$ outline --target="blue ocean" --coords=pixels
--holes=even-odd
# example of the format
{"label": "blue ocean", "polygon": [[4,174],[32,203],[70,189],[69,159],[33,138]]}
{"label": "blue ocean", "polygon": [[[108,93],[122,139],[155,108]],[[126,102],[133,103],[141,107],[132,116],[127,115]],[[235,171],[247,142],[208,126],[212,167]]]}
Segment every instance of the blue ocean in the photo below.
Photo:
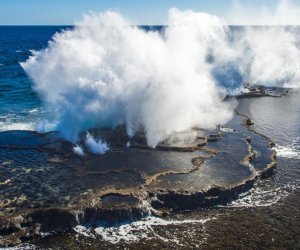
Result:
{"label": "blue ocean", "polygon": [[62,26],[0,26],[0,131],[6,130],[25,129],[31,130],[35,128],[36,124],[46,116],[46,111],[43,107],[41,100],[32,87],[33,83],[20,65],[20,62],[24,62],[32,55],[33,51],[37,51],[47,47],[48,42],[55,33],[70,27]]}
{"label": "blue ocean", "polygon": [[[204,46],[213,53],[198,64],[198,60],[194,60],[194,52],[184,38],[192,32],[183,33],[181,41],[177,41],[177,30],[172,34],[168,33],[169,40],[162,45],[162,39],[158,39],[157,31],[144,36],[130,29],[132,39],[120,30],[121,38],[110,33],[109,29],[98,33],[90,29],[62,35],[51,50],[36,57],[41,61],[31,64],[27,60],[37,52],[50,47],[49,43],[55,33],[72,29],[72,26],[0,26],[0,131],[15,130],[36,130],[38,124],[45,119],[50,119],[64,107],[65,115],[61,119],[58,129],[68,139],[67,133],[78,124],[79,132],[98,125],[100,120],[110,123],[133,119],[126,126],[141,124],[149,130],[149,140],[153,145],[164,136],[164,125],[177,129],[184,117],[194,126],[192,118],[201,123],[212,121],[217,124],[227,110],[235,109],[253,119],[256,130],[273,139],[277,153],[277,174],[269,179],[260,181],[252,189],[228,206],[178,215],[172,215],[172,219],[188,221],[210,217],[212,222],[206,229],[203,225],[192,223],[162,224],[155,231],[150,227],[139,224],[155,236],[133,244],[138,248],[153,248],[153,242],[158,242],[158,248],[172,248],[189,247],[195,249],[216,249],[219,243],[229,241],[239,231],[243,232],[241,237],[238,233],[235,240],[244,248],[254,248],[258,246],[249,244],[256,240],[266,249],[272,249],[274,240],[291,249],[299,248],[300,146],[300,122],[299,109],[300,91],[292,85],[299,87],[300,77],[297,56],[300,50],[293,42],[289,48],[281,46],[289,45],[283,35],[287,31],[271,29],[267,32],[256,33],[252,29],[243,39],[253,45],[252,51],[246,46],[242,46],[241,56],[235,54],[236,50],[225,49],[226,38],[219,34],[225,44],[219,43],[219,38],[206,41],[206,37],[202,31],[196,30],[194,37],[188,37],[189,41],[201,37],[200,49]],[[99,240],[88,236],[56,235],[40,240],[31,241],[42,249],[63,249],[66,245],[71,249],[90,249],[91,244],[103,249],[108,244],[105,239],[123,237],[125,231],[134,240],[140,231],[134,225],[133,230],[122,227],[112,229]],[[276,87],[289,86],[289,94],[280,98],[271,97],[245,98],[236,101],[236,106],[229,106],[219,98],[219,92],[238,89],[236,82],[245,81],[237,71],[238,66],[244,66],[244,73],[249,75],[250,80],[262,81],[266,86]],[[197,88],[199,79],[208,72],[213,72],[216,81],[220,84],[217,94],[209,77],[202,87],[205,91]],[[148,32],[163,30],[162,26],[142,28]],[[127,248],[132,246],[121,241],[118,246]],[[20,63],[27,61],[27,73]],[[115,248],[118,241],[112,241],[111,248]],[[288,33],[287,38],[294,42],[294,37]],[[106,46],[98,50],[99,41]],[[155,128],[161,129],[158,137],[155,133]],[[178,59],[177,64],[169,63],[172,59]],[[256,55],[257,60],[250,60],[252,55]],[[159,52],[167,56],[161,59]],[[39,92],[34,88],[39,84]],[[236,28],[238,38],[240,29]],[[146,102],[145,108],[139,108]],[[162,88],[161,83],[168,83]],[[204,113],[209,108],[213,111]],[[54,60],[52,67],[50,58]],[[246,63],[242,59],[250,59]],[[186,78],[190,82],[186,86]],[[58,103],[56,112],[54,105]],[[143,240],[145,235],[141,229]],[[30,76],[37,77],[34,81]],[[228,36],[234,42],[235,38]],[[210,83],[212,88],[206,88]],[[66,39],[70,44],[66,45]]]}
{"label": "blue ocean", "polygon": [[[0,131],[13,130],[35,130],[37,125],[42,121],[52,116],[51,110],[47,110],[43,104],[42,98],[33,90],[34,83],[21,66],[20,63],[25,61],[37,51],[47,48],[49,42],[54,34],[66,30],[72,29],[72,26],[0,26]],[[164,26],[141,26],[146,31],[157,30],[161,30]]]}

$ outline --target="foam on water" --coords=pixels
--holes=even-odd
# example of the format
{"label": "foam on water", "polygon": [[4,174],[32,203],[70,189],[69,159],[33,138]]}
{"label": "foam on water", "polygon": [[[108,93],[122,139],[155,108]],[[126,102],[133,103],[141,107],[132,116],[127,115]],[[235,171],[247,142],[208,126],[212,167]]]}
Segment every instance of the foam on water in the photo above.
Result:
{"label": "foam on water", "polygon": [[19,245],[14,247],[10,247],[2,248],[0,246],[0,250],[36,250],[40,249],[36,246],[32,244],[27,243],[23,243]]}
{"label": "foam on water", "polygon": [[277,153],[277,157],[289,158],[294,159],[300,159],[300,137],[296,137],[291,143],[284,146],[278,145],[277,145],[273,148],[275,149]]}
{"label": "foam on water", "polygon": [[27,130],[34,131],[35,129],[35,123],[29,122],[27,123],[23,122],[25,123],[20,122],[14,123],[0,122],[0,131],[5,131],[22,130]]}
{"label": "foam on water", "polygon": [[160,218],[154,217],[148,217],[138,221],[118,226],[110,227],[106,227],[100,226],[94,229],[82,226],[78,226],[73,229],[79,234],[85,236],[95,238],[100,235],[104,240],[109,242],[115,244],[119,243],[120,241],[131,242],[135,242],[139,241],[143,239],[148,239],[157,238],[166,242],[173,242],[178,244],[178,240],[174,237],[170,238],[166,238],[159,235],[155,232],[154,228],[157,226],[180,225],[181,224],[203,224],[214,218],[208,218],[197,220],[165,220]]}
{"label": "foam on water", "polygon": [[39,109],[37,108],[35,108],[28,111],[30,113],[35,113],[39,112]]}
{"label": "foam on water", "polygon": [[43,118],[48,115],[49,112],[40,107],[36,107],[38,108],[25,108],[17,111],[17,112],[8,111],[6,112],[8,113],[0,114],[0,131],[24,130],[43,132],[48,132],[54,129],[56,125],[54,122],[49,122],[48,120],[44,120]]}
{"label": "foam on water", "polygon": [[279,185],[278,186],[274,185],[273,180],[269,181],[265,181],[262,185],[262,183],[255,184],[254,188],[253,188],[247,192],[240,194],[238,199],[233,201],[229,204],[225,206],[219,206],[222,207],[238,207],[236,208],[243,207],[268,207],[273,205],[283,200],[288,196],[295,190],[299,188],[299,185],[296,183],[291,183]]}
{"label": "foam on water", "polygon": [[[294,191],[299,189],[300,186],[299,179],[291,180],[287,183],[272,179],[264,180],[257,182],[252,189],[247,192],[240,194],[238,199],[231,202],[227,207],[264,207],[271,206],[279,202],[284,201],[284,199],[293,193]],[[300,147],[299,143],[300,141],[300,137],[297,137],[289,144],[285,146],[276,145],[274,148],[277,153],[277,157],[278,157],[300,160]],[[277,174],[275,178],[284,178],[278,174]]]}

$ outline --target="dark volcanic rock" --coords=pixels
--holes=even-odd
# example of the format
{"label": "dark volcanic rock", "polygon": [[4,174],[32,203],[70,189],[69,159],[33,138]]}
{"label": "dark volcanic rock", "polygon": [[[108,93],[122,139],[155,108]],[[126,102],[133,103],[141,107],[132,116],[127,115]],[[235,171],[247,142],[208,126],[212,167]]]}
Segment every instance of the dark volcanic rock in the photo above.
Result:
{"label": "dark volcanic rock", "polygon": [[[90,130],[92,134],[108,141],[111,150],[103,155],[87,154],[80,156],[73,153],[73,145],[60,139],[56,132],[43,134],[27,131],[0,132],[0,236],[0,245],[5,246],[13,245],[43,232],[62,232],[70,230],[75,226],[81,224],[95,225],[100,222],[109,225],[122,222],[136,220],[151,214],[160,215],[174,211],[189,210],[223,204],[237,198],[239,194],[251,188],[257,178],[265,178],[274,173],[276,156],[270,147],[271,141],[264,136],[255,132],[250,125],[251,119],[237,114],[226,127],[220,127],[213,131],[195,130],[195,139],[193,143],[177,144],[162,143],[155,149],[147,148],[142,132],[131,140],[132,147],[126,149],[125,145],[128,140],[123,126],[114,130]],[[244,122],[248,118],[250,122]]]}
{"label": "dark volcanic rock", "polygon": [[243,123],[245,126],[249,126],[254,125],[254,124],[250,118],[245,118],[243,122]]}
{"label": "dark volcanic rock", "polygon": [[275,97],[280,97],[286,95],[289,91],[290,90],[285,88],[271,87],[266,87],[257,85],[253,85],[250,84],[246,85],[244,92],[237,96],[238,98],[251,97],[262,97],[266,96]]}

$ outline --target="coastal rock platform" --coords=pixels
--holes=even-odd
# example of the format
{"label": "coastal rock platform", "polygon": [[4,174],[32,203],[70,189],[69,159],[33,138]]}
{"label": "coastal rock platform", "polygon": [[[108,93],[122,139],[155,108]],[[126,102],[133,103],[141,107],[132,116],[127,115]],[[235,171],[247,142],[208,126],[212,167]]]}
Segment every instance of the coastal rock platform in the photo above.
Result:
{"label": "coastal rock platform", "polygon": [[244,84],[245,86],[244,91],[236,97],[239,98],[259,97],[265,97],[267,96],[272,97],[281,97],[286,95],[292,90],[287,88],[273,87],[268,87],[251,84]]}
{"label": "coastal rock platform", "polygon": [[[31,131],[8,131],[0,133],[0,246],[8,246],[17,244],[43,232],[65,232],[80,224],[95,226],[100,222],[108,225],[137,220],[149,215],[163,216],[169,213],[204,208],[227,203],[237,198],[239,194],[250,189],[258,178],[266,178],[274,173],[276,164],[276,156],[272,148],[273,143],[270,139],[252,129],[250,118],[237,113],[225,127],[219,127],[213,131],[193,130],[195,138],[192,143],[162,143],[155,149],[147,147],[142,133],[136,136],[130,141],[131,147],[125,147],[128,140],[124,128],[93,130],[89,131],[94,137],[104,139],[109,144],[110,150],[102,155],[88,153],[86,147],[84,156],[76,155],[73,151],[74,145],[61,139],[57,132],[41,134]],[[83,145],[84,136],[79,144]]]}

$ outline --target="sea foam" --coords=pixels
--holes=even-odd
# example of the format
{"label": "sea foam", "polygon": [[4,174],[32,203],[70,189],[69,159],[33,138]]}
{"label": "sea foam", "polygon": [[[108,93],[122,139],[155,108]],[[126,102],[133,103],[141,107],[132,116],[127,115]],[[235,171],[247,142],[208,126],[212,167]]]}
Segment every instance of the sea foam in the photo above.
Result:
{"label": "sea foam", "polygon": [[292,142],[286,145],[276,145],[274,148],[276,151],[278,157],[288,158],[295,159],[300,159],[300,137],[296,137],[298,138],[294,138]]}
{"label": "sea foam", "polygon": [[154,227],[173,225],[191,224],[199,224],[203,225],[207,222],[215,218],[205,218],[196,220],[189,220],[191,219],[183,220],[166,220],[156,217],[152,217],[147,217],[139,221],[132,222],[110,227],[99,226],[94,229],[82,226],[77,226],[73,229],[80,235],[83,235],[87,237],[95,238],[100,235],[104,240],[109,242],[113,244],[117,244],[121,241],[129,243],[136,242],[147,239],[158,239],[162,240],[166,242],[174,242],[178,243],[176,238],[173,234],[171,238],[166,238],[155,233]]}

